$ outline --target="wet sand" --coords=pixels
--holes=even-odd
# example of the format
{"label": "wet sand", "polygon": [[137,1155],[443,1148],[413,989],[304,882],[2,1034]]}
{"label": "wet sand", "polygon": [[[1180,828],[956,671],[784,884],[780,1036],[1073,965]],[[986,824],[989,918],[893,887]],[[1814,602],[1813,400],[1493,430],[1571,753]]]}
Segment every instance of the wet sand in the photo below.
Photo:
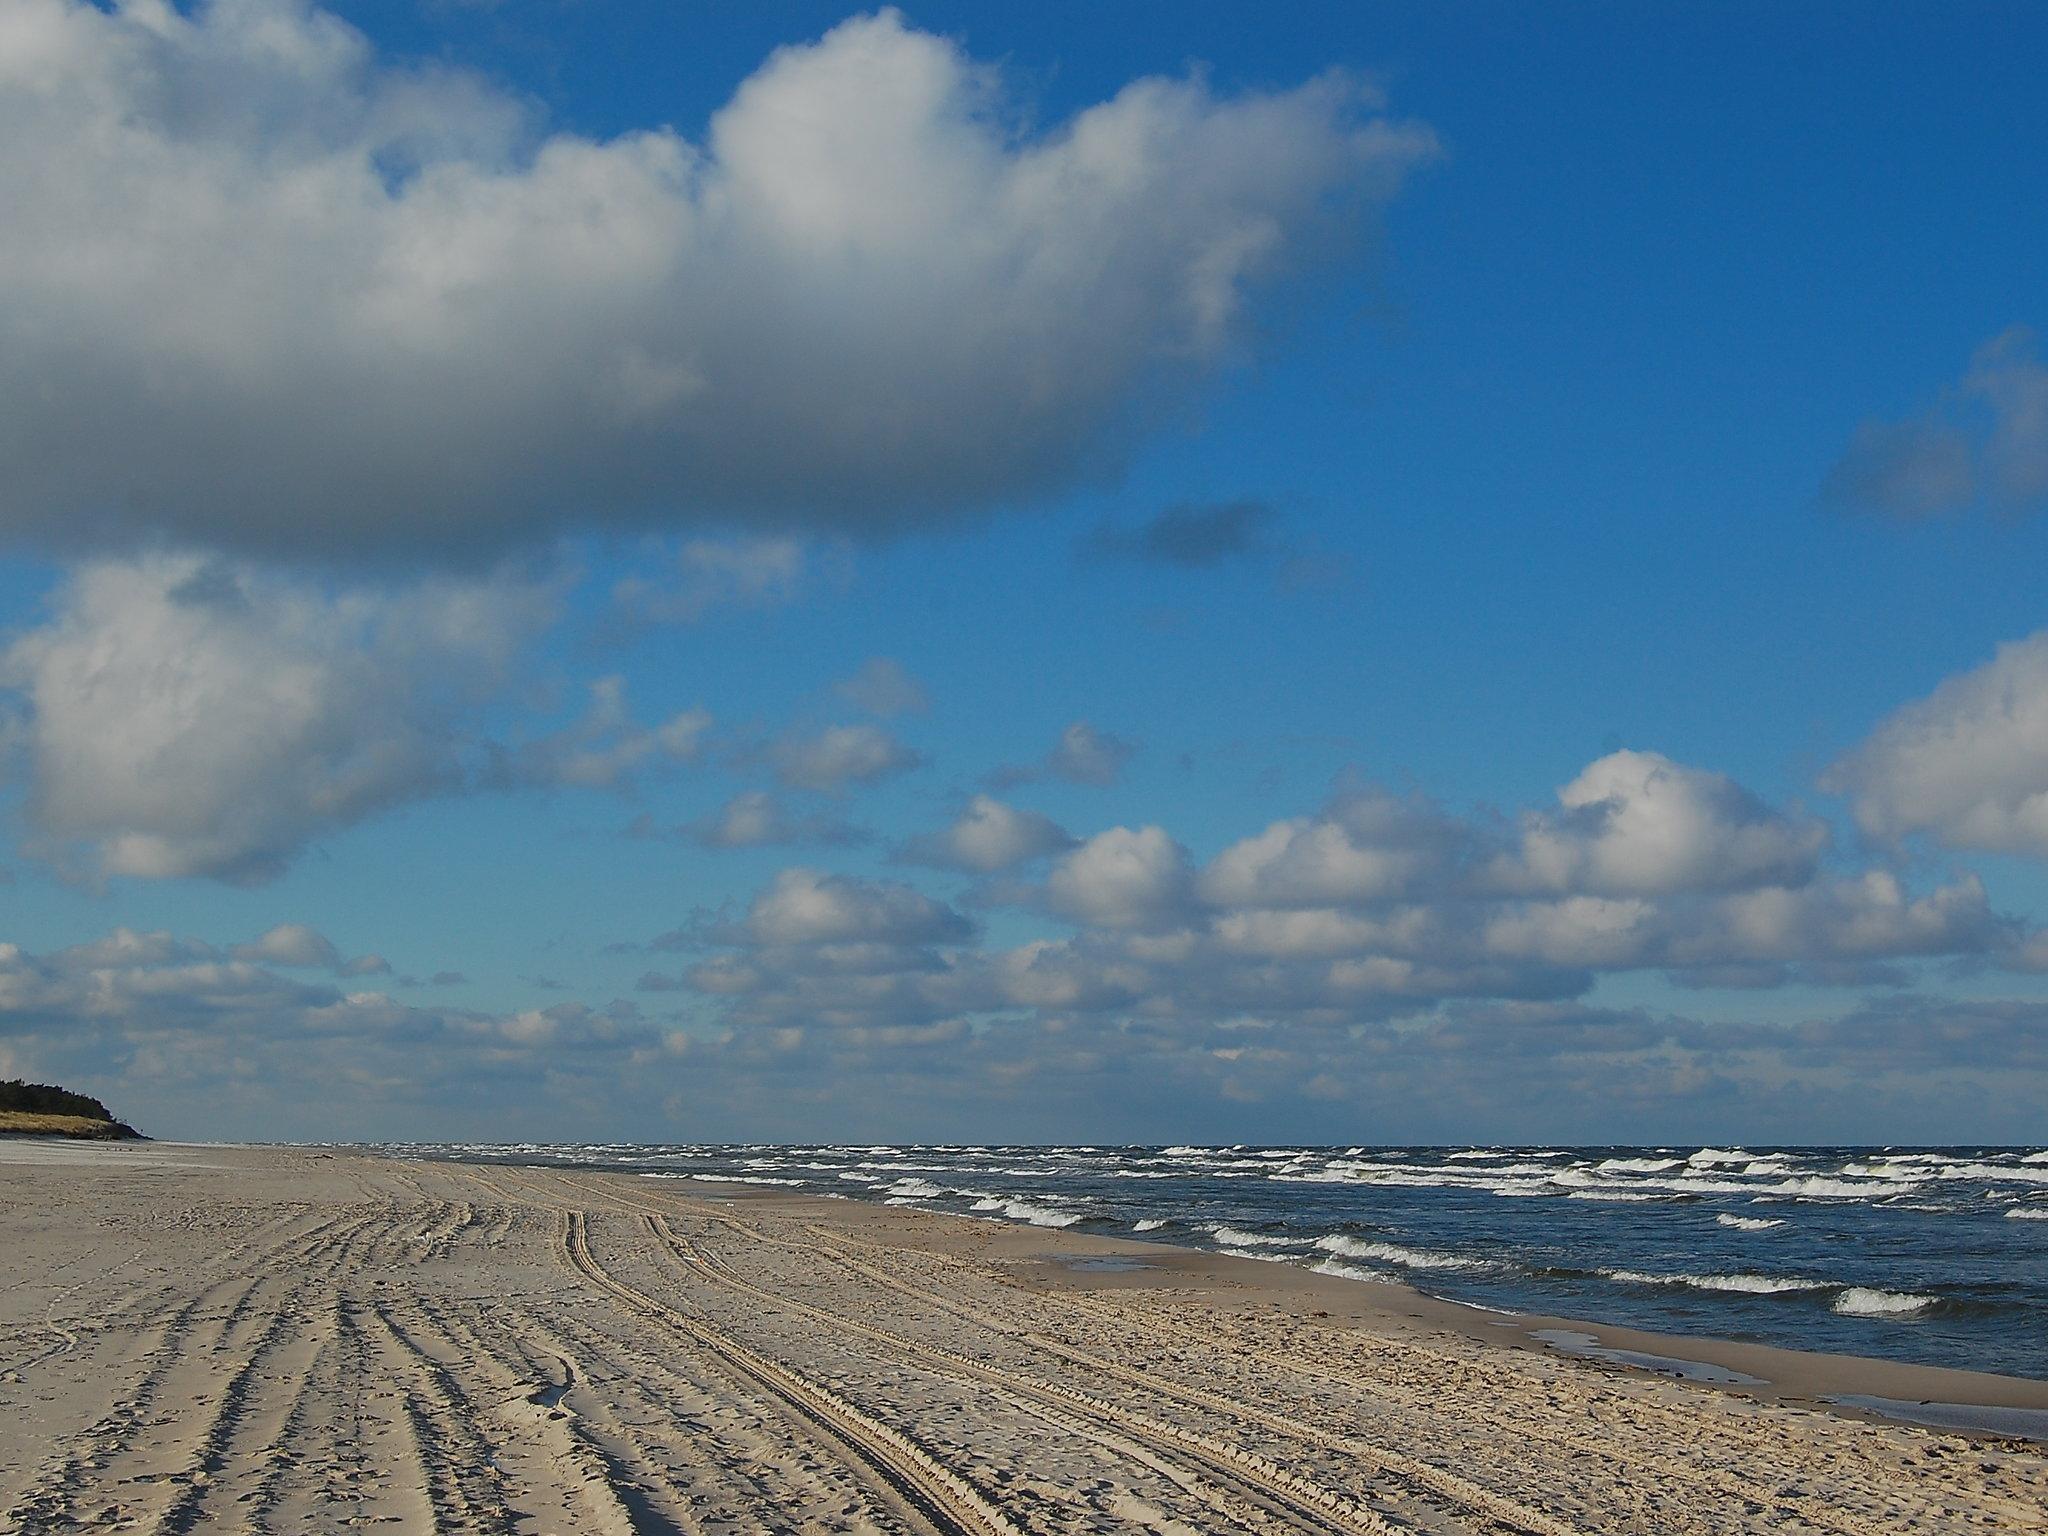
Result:
{"label": "wet sand", "polygon": [[[1227,1256],[754,1189],[619,1175],[466,1167],[291,1150],[0,1142],[0,1532],[436,1530],[454,1532],[1291,1532],[1675,1536],[1695,1532],[2040,1531],[2048,1504],[2048,1446],[1986,1433],[1917,1428],[1819,1404],[1824,1395],[1969,1404],[2024,1429],[2048,1408],[2048,1384],[1485,1313],[1407,1291]],[[1718,1386],[1562,1351],[1542,1331],[1568,1344],[1754,1382]]]}

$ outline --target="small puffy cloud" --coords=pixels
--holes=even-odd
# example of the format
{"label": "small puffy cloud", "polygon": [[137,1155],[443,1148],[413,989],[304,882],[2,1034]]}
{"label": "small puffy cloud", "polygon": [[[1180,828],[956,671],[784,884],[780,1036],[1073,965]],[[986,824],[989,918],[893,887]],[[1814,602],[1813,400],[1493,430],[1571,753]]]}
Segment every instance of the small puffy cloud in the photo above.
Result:
{"label": "small puffy cloud", "polygon": [[19,717],[13,734],[29,777],[28,818],[37,846],[95,876],[205,876],[244,883],[273,878],[311,839],[397,805],[464,786],[476,708],[497,690],[522,647],[554,616],[553,588],[508,576],[336,590],[241,564],[165,555],[87,564],[55,594],[50,621],[17,637],[0,656],[0,685],[16,693]]}
{"label": "small puffy cloud", "polygon": [[1150,927],[1172,920],[1185,905],[1192,879],[1187,852],[1160,826],[1135,829],[1116,827],[1093,836],[1055,863],[1044,889],[1048,904],[1063,916],[1113,929]]}
{"label": "small puffy cloud", "polygon": [[328,938],[309,926],[301,924],[284,924],[272,928],[256,940],[236,947],[233,952],[235,958],[291,967],[339,969],[343,962],[338,949]]}
{"label": "small puffy cloud", "polygon": [[1231,348],[1251,294],[1368,216],[1435,147],[1427,130],[1386,120],[1370,87],[1337,73],[1285,90],[1221,95],[1200,76],[1139,79],[1069,118],[1037,126],[994,69],[885,9],[773,54],[710,119],[701,141],[655,125],[602,139],[543,129],[522,99],[469,74],[380,60],[360,32],[306,0],[222,0],[201,6],[9,0],[0,24],[0,461],[9,466],[0,521],[13,536],[61,541],[149,532],[252,552],[469,551],[587,524],[659,526],[718,518],[878,532],[1012,502],[1116,463],[1157,395],[1188,390]]}
{"label": "small puffy cloud", "polygon": [[1974,497],[1975,482],[1970,440],[1960,429],[1939,420],[1915,419],[1897,422],[1866,422],[1859,425],[1841,459],[1831,468],[1822,491],[1827,501],[1850,510],[1877,512],[1907,520],[1925,519],[1967,505]]}
{"label": "small puffy cloud", "polygon": [[941,831],[911,839],[898,853],[904,861],[985,874],[1003,871],[1042,856],[1072,848],[1076,840],[1047,816],[1011,806],[985,794],[976,794],[950,825]]}
{"label": "small puffy cloud", "polygon": [[683,835],[700,846],[719,849],[801,845],[846,845],[864,840],[860,830],[833,816],[824,814],[796,815],[777,796],[758,790],[741,792],[727,801],[718,811],[681,828]]}
{"label": "small puffy cloud", "polygon": [[1991,495],[2014,506],[2039,506],[2048,496],[2048,368],[2037,358],[2034,334],[2023,328],[2013,328],[1986,345],[1978,354],[1965,388],[1985,404],[1992,416],[1992,430],[1983,450],[1983,469]]}
{"label": "small puffy cloud", "polygon": [[896,659],[875,656],[864,663],[860,670],[837,685],[835,691],[844,701],[863,712],[882,718],[925,712],[929,709],[929,699],[922,685]]}
{"label": "small puffy cloud", "polygon": [[1857,748],[1831,767],[1823,782],[1832,791],[1848,797],[1859,825],[1872,834],[1887,839],[1925,832],[1949,847],[2039,855],[2048,854],[2048,630],[2000,646],[1990,661],[1942,682],[1931,694],[1894,712]]}
{"label": "small puffy cloud", "polygon": [[1194,568],[1214,566],[1265,552],[1275,513],[1269,504],[1251,498],[1211,504],[1180,504],[1167,507],[1146,522],[1129,528],[1104,525],[1083,541],[1082,555],[1099,560],[1122,560],[1173,567]]}
{"label": "small puffy cloud", "polygon": [[1105,787],[1115,783],[1129,759],[1139,750],[1136,744],[1101,730],[1085,720],[1076,720],[1065,727],[1051,750],[1037,763],[1004,765],[988,777],[992,786],[1001,789],[1052,778],[1089,786]]}
{"label": "small puffy cloud", "polygon": [[624,678],[607,675],[588,684],[589,703],[583,716],[562,730],[530,738],[504,753],[497,772],[508,785],[615,789],[652,762],[685,763],[696,760],[714,721],[701,707],[680,712],[654,728],[635,723],[628,706]]}
{"label": "small puffy cloud", "polygon": [[867,724],[831,726],[813,735],[788,737],[771,747],[768,758],[779,781],[790,788],[836,792],[851,785],[869,784],[916,768],[923,760],[919,754],[879,727]]}
{"label": "small puffy cloud", "polygon": [[1967,374],[1940,405],[1920,416],[1900,421],[1863,423],[1825,481],[1824,497],[1842,507],[1917,519],[1960,510],[1980,501],[2011,509],[2033,510],[2048,503],[2048,368],[2038,359],[2033,333],[2016,326],[1980,347]]}
{"label": "small puffy cloud", "polygon": [[827,874],[812,869],[796,868],[782,871],[750,904],[744,926],[749,939],[761,945],[784,946],[860,943],[900,946],[962,941],[972,935],[972,927],[964,917],[906,884]]}
{"label": "small puffy cloud", "polygon": [[1135,744],[1098,729],[1084,720],[1074,722],[1064,729],[1058,742],[1045,761],[1045,770],[1051,776],[1084,785],[1105,786],[1115,783],[1125,764],[1138,750]]}
{"label": "small puffy cloud", "polygon": [[628,624],[659,625],[694,623],[719,608],[761,609],[781,606],[795,600],[813,563],[806,545],[799,538],[773,537],[685,540],[664,569],[652,574],[636,572],[620,579],[612,589],[616,613]]}
{"label": "small puffy cloud", "polygon": [[1505,889],[1621,894],[1736,889],[1764,885],[1798,885],[1810,878],[1828,839],[1823,823],[1772,809],[1727,776],[1681,765],[1658,753],[1623,750],[1596,760],[1557,793],[1561,810],[1524,816],[1518,849],[1494,863],[1489,875]]}

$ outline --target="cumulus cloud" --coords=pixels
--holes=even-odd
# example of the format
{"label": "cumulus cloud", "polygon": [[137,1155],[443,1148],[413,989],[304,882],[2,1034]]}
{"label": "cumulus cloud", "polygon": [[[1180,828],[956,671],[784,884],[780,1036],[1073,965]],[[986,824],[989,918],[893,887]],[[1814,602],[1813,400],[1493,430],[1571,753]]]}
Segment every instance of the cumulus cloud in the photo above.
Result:
{"label": "cumulus cloud", "polygon": [[852,785],[868,784],[905,772],[922,764],[922,756],[876,725],[834,725],[811,735],[786,737],[771,748],[768,757],[777,778],[786,786],[805,790],[836,791]]}
{"label": "cumulus cloud", "polygon": [[1402,798],[1367,790],[1341,796],[1322,816],[1285,819],[1224,849],[1201,874],[1201,892],[1206,900],[1217,906],[1307,907],[1367,901],[1394,896],[1426,877],[1440,877],[1466,840],[1466,834],[1420,797]]}
{"label": "cumulus cloud", "polygon": [[866,661],[857,672],[837,685],[835,691],[845,702],[862,711],[881,718],[891,718],[906,714],[920,714],[929,710],[929,699],[923,686],[895,658],[875,657]]}
{"label": "cumulus cloud", "polygon": [[1011,806],[986,794],[976,794],[951,824],[939,832],[910,839],[897,855],[906,861],[984,874],[1003,871],[1042,856],[1072,848],[1076,840],[1048,816]]}
{"label": "cumulus cloud", "polygon": [[1211,504],[1179,504],[1167,507],[1142,524],[1130,528],[1106,525],[1094,531],[1080,546],[1083,556],[1101,560],[1125,560],[1172,567],[1195,568],[1213,566],[1265,552],[1275,513],[1268,504],[1251,498]]}
{"label": "cumulus cloud", "polygon": [[551,586],[513,577],[425,581],[388,589],[330,589],[244,565],[180,555],[86,564],[59,589],[50,621],[17,637],[0,656],[0,684],[14,691],[20,708],[13,733],[31,783],[27,811],[39,847],[95,876],[207,876],[241,883],[273,878],[309,840],[396,805],[463,786],[475,709],[500,686],[510,663],[555,612]]}
{"label": "cumulus cloud", "polygon": [[1525,816],[1517,849],[1493,864],[1490,875],[1508,890],[1579,890],[1607,894],[1738,889],[1764,885],[1798,885],[1810,878],[1828,839],[1825,825],[1817,820],[1773,810],[1725,775],[1683,766],[1657,753],[1622,750],[1597,760],[1557,793],[1561,810]]}
{"label": "cumulus cloud", "polygon": [[785,870],[751,902],[745,921],[745,934],[755,943],[778,946],[854,943],[913,945],[966,939],[973,930],[967,920],[944,905],[899,882],[874,881],[800,868]]}
{"label": "cumulus cloud", "polygon": [[317,930],[302,924],[282,924],[269,929],[256,940],[234,947],[229,953],[233,959],[300,969],[324,969],[345,977],[389,974],[393,968],[381,955],[367,954],[345,959],[331,940]]}
{"label": "cumulus cloud", "polygon": [[1069,723],[1045,757],[1034,763],[1004,765],[988,776],[991,786],[1000,789],[1051,779],[1104,788],[1115,783],[1129,759],[1139,750],[1137,744],[1101,730],[1084,719]]}
{"label": "cumulus cloud", "polygon": [[1187,896],[1192,872],[1186,851],[1160,826],[1135,829],[1116,827],[1095,835],[1056,862],[1046,882],[1045,896],[1052,909],[1072,918],[1110,928],[1150,927],[1177,916]]}
{"label": "cumulus cloud", "polygon": [[[1111,828],[1062,853],[1041,883],[1004,885],[988,894],[1065,919],[1072,932],[999,949],[949,924],[835,917],[818,932],[764,921],[787,897],[797,910],[867,910],[873,894],[852,888],[823,901],[815,872],[795,870],[757,897],[747,921],[698,927],[687,946],[715,951],[682,978],[738,1028],[935,1029],[950,1020],[1029,1017],[1048,1029],[1081,1021],[1176,1030],[1324,1030],[1397,1020],[1456,1002],[1527,1003],[1581,998],[1601,976],[1657,970],[1689,986],[1902,985],[1920,960],[1966,960],[2018,970],[2042,968],[2048,940],[1992,908],[1982,882],[1968,876],[1916,890],[1885,867],[1828,868],[1817,828],[1800,814],[1769,806],[1725,777],[1646,753],[1617,753],[1593,763],[1560,791],[1560,807],[1513,820],[1453,817],[1423,797],[1350,786],[1313,815],[1285,819],[1232,844],[1200,868],[1164,827]],[[981,862],[999,868],[1005,828],[992,803],[976,806],[922,852],[946,867],[977,867],[949,838],[986,829],[993,849]],[[932,916],[901,886],[892,898],[904,911]]]}
{"label": "cumulus cloud", "polygon": [[270,929],[256,940],[233,949],[234,958],[291,967],[339,969],[343,962],[340,953],[328,938],[311,927],[300,924],[283,924]]}
{"label": "cumulus cloud", "polygon": [[1282,91],[1221,95],[1199,76],[1141,79],[1072,117],[1035,131],[996,71],[886,10],[776,53],[740,86],[697,143],[659,126],[602,139],[539,129],[524,103],[473,75],[379,60],[362,34],[304,0],[211,0],[188,13],[160,3],[14,0],[0,19],[0,459],[9,465],[3,525],[16,536],[57,542],[140,527],[242,551],[469,550],[577,524],[653,524],[714,515],[879,531],[1016,499],[1112,462],[1157,391],[1185,386],[1231,349],[1250,293],[1385,201],[1434,147],[1428,130],[1387,120],[1370,88],[1334,73]]}
{"label": "cumulus cloud", "polygon": [[730,798],[719,810],[680,829],[685,837],[703,847],[721,849],[808,844],[817,845],[845,845],[863,841],[864,833],[840,819],[823,813],[795,814],[781,799],[765,791],[744,791]]}
{"label": "cumulus cloud", "polygon": [[1899,421],[1864,422],[1827,478],[1823,494],[1838,505],[1913,519],[1958,511],[1980,501],[2008,509],[2034,510],[2048,501],[2048,369],[2037,357],[2034,335],[2024,327],[2013,327],[1979,348],[1966,375],[1941,403],[1922,415]]}
{"label": "cumulus cloud", "polygon": [[1848,797],[1859,825],[1885,839],[1924,832],[1952,848],[2048,855],[2048,630],[1999,647],[1990,661],[1944,681],[1931,694],[1894,712],[1863,743],[1828,770],[1825,786]]}

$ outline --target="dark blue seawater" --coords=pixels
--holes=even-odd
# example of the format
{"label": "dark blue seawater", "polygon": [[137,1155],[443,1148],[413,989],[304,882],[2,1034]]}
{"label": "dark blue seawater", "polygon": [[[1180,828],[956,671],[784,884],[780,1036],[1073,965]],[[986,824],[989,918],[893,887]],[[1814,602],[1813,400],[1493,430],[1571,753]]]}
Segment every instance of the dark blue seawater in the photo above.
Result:
{"label": "dark blue seawater", "polygon": [[2048,1379],[2048,1151],[1983,1148],[1334,1148],[512,1145],[462,1144],[388,1149],[467,1161],[606,1168],[666,1179],[729,1179],[1036,1225],[1205,1247],[1370,1279],[1397,1278],[1432,1294],[1495,1308]]}

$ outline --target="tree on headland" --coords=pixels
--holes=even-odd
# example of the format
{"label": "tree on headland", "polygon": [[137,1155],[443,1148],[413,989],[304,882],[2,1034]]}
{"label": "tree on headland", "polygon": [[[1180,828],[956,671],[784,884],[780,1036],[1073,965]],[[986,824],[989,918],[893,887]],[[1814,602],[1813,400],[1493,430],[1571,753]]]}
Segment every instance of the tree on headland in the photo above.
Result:
{"label": "tree on headland", "polygon": [[100,1100],[53,1085],[14,1080],[0,1080],[0,1132],[67,1135],[86,1135],[101,1138],[139,1138],[139,1132],[115,1119]]}

